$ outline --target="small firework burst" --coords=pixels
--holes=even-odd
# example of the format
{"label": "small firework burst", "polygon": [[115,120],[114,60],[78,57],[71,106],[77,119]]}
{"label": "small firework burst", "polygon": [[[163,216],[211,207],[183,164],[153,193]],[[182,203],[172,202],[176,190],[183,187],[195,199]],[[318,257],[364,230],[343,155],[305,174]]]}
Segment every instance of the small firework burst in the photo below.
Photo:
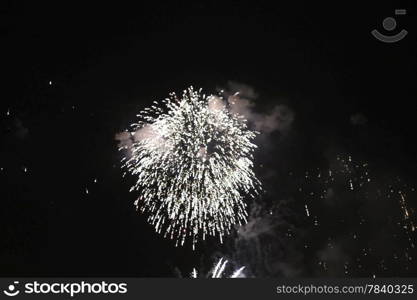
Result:
{"label": "small firework burst", "polygon": [[[228,261],[222,258],[220,258],[216,264],[206,277],[209,278],[226,278],[224,277],[231,278],[241,278],[246,277],[244,273],[243,272],[245,268],[245,266],[239,268],[234,271],[230,276],[226,276],[225,274],[225,270],[228,263]],[[198,278],[198,273],[196,269],[194,268],[191,274],[192,279],[193,278]]]}
{"label": "small firework burst", "polygon": [[158,233],[164,232],[164,236],[176,240],[176,245],[183,245],[187,236],[191,238],[193,247],[199,238],[205,239],[207,235],[218,236],[221,242],[224,235],[229,233],[234,225],[246,223],[246,205],[243,199],[247,195],[253,197],[261,187],[253,171],[253,152],[257,146],[251,141],[256,137],[256,132],[249,130],[243,116],[230,112],[221,97],[204,95],[200,90],[196,91],[191,87],[184,91],[183,95],[180,99],[173,93],[160,104],[156,101],[152,107],[140,111],[138,123],[132,124],[132,131],[128,133],[130,137],[129,154],[123,160],[123,167],[138,179],[130,191],[138,191],[140,195],[135,204],[140,211],[148,214],[148,222],[153,225]]}

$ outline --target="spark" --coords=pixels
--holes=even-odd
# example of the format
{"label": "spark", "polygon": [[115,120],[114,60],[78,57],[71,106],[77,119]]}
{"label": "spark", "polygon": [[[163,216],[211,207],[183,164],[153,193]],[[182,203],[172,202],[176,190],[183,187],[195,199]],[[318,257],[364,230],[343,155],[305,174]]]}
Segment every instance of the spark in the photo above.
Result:
{"label": "spark", "polygon": [[[294,178],[300,178],[302,183],[297,185],[296,189],[304,201],[308,198],[308,205],[304,202],[303,213],[312,217],[312,226],[317,226],[315,230],[319,230],[328,224],[326,218],[320,219],[320,228],[317,216],[313,215],[313,210],[319,212],[315,199],[326,199],[326,201],[339,201],[338,197],[344,197],[344,193],[349,191],[351,196],[368,204],[373,204],[377,201],[389,201],[390,205],[396,205],[399,209],[399,214],[393,211],[389,217],[395,221],[385,227],[393,235],[381,237],[381,241],[385,239],[399,241],[397,245],[393,245],[393,250],[399,253],[390,253],[383,257],[383,263],[372,267],[377,271],[386,271],[394,265],[401,266],[406,272],[415,262],[414,254],[416,246],[416,217],[414,205],[415,195],[415,189],[400,177],[392,178],[385,178],[374,174],[370,163],[357,161],[353,155],[337,155],[336,162],[332,162],[328,169],[317,168],[317,170],[302,171],[294,174]],[[364,261],[372,261],[377,254],[375,249],[366,246],[366,235],[359,232],[352,232],[351,236],[360,249],[361,261],[358,257],[355,265],[358,270],[364,270]],[[364,211],[360,208],[356,217],[348,219],[339,219],[338,221],[348,226],[354,222],[364,228],[373,224],[373,220],[363,215]],[[348,274],[354,274],[354,265],[348,264]],[[323,261],[320,265],[325,269]],[[382,275],[376,272],[377,276]]]}
{"label": "spark", "polygon": [[[243,272],[245,268],[245,266],[239,268],[235,270],[232,274],[233,275],[227,276],[225,274],[225,270],[228,263],[228,260],[223,259],[225,258],[220,258],[213,268],[208,274],[209,275],[205,277],[216,278],[241,278],[246,276]],[[194,278],[198,278],[198,273],[197,271],[194,267],[190,277]]]}
{"label": "spark", "polygon": [[245,268],[246,267],[242,267],[238,269],[232,274],[233,275],[229,278],[236,278],[243,277],[243,271]]}
{"label": "spark", "polygon": [[152,106],[138,113],[139,122],[132,124],[132,131],[123,133],[129,137],[129,144],[118,148],[129,150],[122,162],[125,169],[138,179],[130,191],[139,191],[139,196],[135,203],[138,210],[148,215],[147,221],[160,233],[164,231],[164,236],[176,241],[176,245],[183,245],[188,236],[192,239],[193,248],[200,237],[204,240],[207,236],[218,236],[221,243],[224,235],[229,234],[235,225],[244,225],[247,221],[246,203],[242,200],[247,196],[254,197],[261,189],[260,184],[253,171],[253,152],[257,147],[252,141],[258,133],[247,128],[245,117],[230,111],[222,97],[202,94],[201,89],[197,91],[190,86],[179,99],[174,92],[161,103],[154,101]]}
{"label": "spark", "polygon": [[307,204],[305,204],[305,209],[307,217],[311,216],[310,215],[310,214]]}
{"label": "spark", "polygon": [[221,258],[216,265],[214,269],[212,274],[212,278],[220,278],[223,273],[225,268],[228,261],[226,260],[222,261],[224,260]]}

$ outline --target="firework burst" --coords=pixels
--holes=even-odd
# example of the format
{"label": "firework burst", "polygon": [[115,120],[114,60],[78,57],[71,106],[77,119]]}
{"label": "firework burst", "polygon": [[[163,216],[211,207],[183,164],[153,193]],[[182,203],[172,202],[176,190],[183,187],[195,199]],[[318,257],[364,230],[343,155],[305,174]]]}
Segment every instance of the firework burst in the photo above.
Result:
{"label": "firework burst", "polygon": [[243,199],[247,195],[253,197],[261,187],[253,171],[253,152],[256,146],[252,141],[256,137],[256,132],[249,130],[243,116],[230,112],[226,104],[221,97],[204,95],[200,90],[196,91],[190,86],[179,99],[174,93],[160,103],[156,102],[150,107],[140,112],[138,122],[132,125],[130,136],[129,155],[123,159],[123,167],[138,179],[130,191],[138,191],[140,195],[135,204],[140,211],[148,214],[148,222],[153,225],[158,233],[164,232],[164,236],[176,240],[176,245],[183,245],[187,237],[191,237],[193,248],[199,238],[205,239],[207,235],[218,236],[221,242],[224,235],[230,233],[233,226],[246,223],[246,205]]}
{"label": "firework burst", "polygon": [[[224,277],[231,278],[241,278],[246,277],[244,273],[243,272],[245,268],[245,266],[239,268],[234,271],[230,276],[226,276],[225,274],[225,270],[228,263],[228,261],[222,258],[220,258],[213,268],[206,277],[209,278],[226,278]],[[198,278],[199,274],[195,268],[194,268],[191,274],[191,278]]]}

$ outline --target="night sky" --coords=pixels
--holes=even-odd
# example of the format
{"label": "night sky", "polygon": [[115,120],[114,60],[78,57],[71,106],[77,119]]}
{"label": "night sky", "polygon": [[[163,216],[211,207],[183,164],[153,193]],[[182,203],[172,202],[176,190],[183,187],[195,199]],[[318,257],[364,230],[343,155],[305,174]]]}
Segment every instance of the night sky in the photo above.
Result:
{"label": "night sky", "polygon": [[[21,4],[10,1],[0,7],[0,30],[2,38],[2,94],[0,104],[0,180],[1,184],[0,237],[0,276],[115,276],[164,277],[187,276],[194,266],[207,272],[218,257],[225,256],[238,266],[247,265],[247,276],[266,277],[308,277],[325,276],[348,277],[417,276],[416,251],[417,193],[415,125],[417,109],[415,7],[411,1],[368,5],[361,3],[322,5],[302,3],[290,5],[258,1],[248,4],[239,1],[223,2],[140,2],[128,7],[118,3],[93,5],[56,2]],[[289,127],[260,135],[255,160],[255,171],[266,191],[254,202],[248,202],[258,224],[251,234],[233,233],[221,246],[215,238],[199,243],[193,252],[190,244],[178,248],[155,232],[133,205],[137,195],[128,191],[135,177],[122,177],[121,158],[114,135],[129,127],[139,111],[173,92],[179,93],[191,85],[212,93],[237,83],[257,93],[253,108],[259,116],[266,115],[278,105],[285,105],[294,117]],[[410,32],[401,42],[389,44],[378,41],[369,33],[375,28],[383,32],[382,20],[390,16],[397,19],[396,33],[403,28]],[[394,16],[395,8],[407,8],[407,16]]]}

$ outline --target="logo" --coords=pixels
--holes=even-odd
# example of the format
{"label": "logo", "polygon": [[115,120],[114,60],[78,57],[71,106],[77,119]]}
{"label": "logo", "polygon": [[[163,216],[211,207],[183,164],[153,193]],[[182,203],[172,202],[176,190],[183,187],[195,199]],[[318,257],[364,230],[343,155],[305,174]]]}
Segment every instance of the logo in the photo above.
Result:
{"label": "logo", "polygon": [[72,298],[80,294],[126,294],[128,290],[127,287],[127,283],[121,282],[120,283],[103,281],[97,282],[87,282],[83,281],[77,282],[45,282],[34,280],[36,281],[22,283],[20,289],[16,288],[20,281],[14,281],[13,284],[8,285],[7,289],[3,290],[4,294],[10,297],[16,296],[19,294],[44,294],[67,295]]}
{"label": "logo", "polygon": [[[394,35],[385,35],[379,32],[378,30],[374,29],[371,33],[375,38],[382,42],[389,43],[393,43],[397,42],[401,40],[408,34],[407,30],[402,29],[401,31]],[[384,19],[382,24],[384,29],[388,32],[392,31],[396,28],[397,24],[395,19],[391,17],[388,17]],[[395,11],[395,15],[404,15],[406,14],[406,10],[404,9],[396,9]]]}
{"label": "logo", "polygon": [[20,284],[19,283],[19,281],[14,281],[12,285],[11,283],[8,287],[8,289],[3,291],[5,295],[12,297],[13,297],[19,294],[20,292],[20,291],[16,289],[16,285]]}

